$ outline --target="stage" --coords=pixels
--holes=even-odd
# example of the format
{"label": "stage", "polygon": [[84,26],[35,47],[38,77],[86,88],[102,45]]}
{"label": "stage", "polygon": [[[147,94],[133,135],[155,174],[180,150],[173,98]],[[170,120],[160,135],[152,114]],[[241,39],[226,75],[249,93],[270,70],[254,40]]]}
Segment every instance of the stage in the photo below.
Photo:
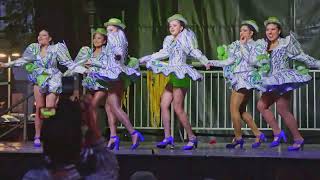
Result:
{"label": "stage", "polygon": [[[210,145],[207,143],[201,143],[198,149],[190,151],[184,151],[180,149],[183,144],[177,144],[175,150],[167,149],[161,150],[154,147],[155,142],[146,142],[142,144],[140,148],[134,151],[129,150],[130,142],[122,143],[120,151],[114,151],[119,161],[120,167],[120,179],[129,179],[130,175],[137,171],[150,171],[154,173],[158,179],[165,180],[214,179],[214,180],[227,179],[243,179],[247,180],[254,179],[266,179],[270,180],[275,179],[283,180],[320,179],[320,173],[319,169],[320,161],[320,145],[316,144],[306,144],[303,151],[293,152],[286,151],[287,145],[283,145],[277,148],[269,149],[265,143],[260,149],[251,149],[250,143],[245,144],[244,149],[232,149],[234,150],[225,149],[225,144],[221,143]],[[0,144],[0,179],[20,179],[26,171],[32,168],[37,167],[41,164],[41,148],[34,148],[31,142],[23,143],[16,143],[4,142]]]}

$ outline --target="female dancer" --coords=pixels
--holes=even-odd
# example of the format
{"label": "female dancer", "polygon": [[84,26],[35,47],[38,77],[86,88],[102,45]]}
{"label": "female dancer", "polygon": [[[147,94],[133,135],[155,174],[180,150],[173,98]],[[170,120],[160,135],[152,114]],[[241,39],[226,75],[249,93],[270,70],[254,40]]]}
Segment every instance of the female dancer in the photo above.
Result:
{"label": "female dancer", "polygon": [[[38,39],[38,43],[33,43],[29,45],[23,54],[22,57],[17,60],[13,61],[9,63],[0,63],[0,67],[6,67],[19,66],[26,65],[26,69],[28,72],[28,78],[34,85],[34,95],[36,103],[35,131],[34,144],[35,147],[41,147],[40,135],[43,117],[40,112],[41,108],[45,107],[49,108],[49,112],[43,112],[43,114],[52,115],[55,113],[55,109],[58,97],[62,90],[62,81],[61,83],[62,74],[57,67],[57,62],[64,66],[71,67],[73,64],[67,48],[65,44],[59,43],[51,45],[52,38],[48,30],[43,29],[39,32]],[[80,67],[75,69],[76,73],[81,68]]]}
{"label": "female dancer", "polygon": [[[97,120],[96,109],[100,101],[103,97],[107,96],[105,106],[108,118],[110,129],[110,139],[107,146],[108,149],[119,149],[120,140],[116,133],[116,119],[120,120],[121,122],[127,129],[131,135],[133,144],[130,149],[135,149],[139,146],[139,142],[144,140],[142,134],[134,129],[127,114],[121,109],[121,100],[124,89],[125,78],[134,79],[141,75],[137,70],[125,66],[124,63],[127,57],[127,40],[123,31],[125,25],[118,19],[112,18],[104,24],[107,29],[107,45],[104,47],[97,48],[98,42],[96,42],[99,35],[95,35],[94,42],[96,49],[100,49],[100,55],[96,56],[94,52],[89,60],[84,64],[89,67],[87,76],[83,81],[83,85],[87,88],[95,91],[91,105],[92,111],[91,110],[93,120],[91,121],[95,124]],[[83,62],[87,60],[82,58],[79,62]],[[99,42],[99,46],[104,44]],[[79,52],[79,58],[81,55]]]}
{"label": "female dancer", "polygon": [[235,148],[238,144],[242,149],[244,142],[242,137],[241,128],[241,118],[246,122],[253,132],[256,137],[255,143],[252,144],[252,148],[256,148],[260,146],[262,141],[266,141],[265,135],[259,131],[252,117],[246,110],[247,103],[252,91],[256,86],[250,81],[253,73],[255,69],[250,63],[251,54],[255,44],[255,42],[253,39],[259,30],[257,25],[255,21],[251,20],[246,20],[241,23],[240,32],[240,40],[234,42],[228,46],[228,59],[223,61],[219,60],[213,60],[209,62],[214,66],[224,67],[225,76],[230,83],[232,87],[232,91],[230,103],[231,118],[233,123],[235,137],[231,144],[226,145],[227,148]]}
{"label": "female dancer", "polygon": [[304,144],[304,140],[300,133],[299,134],[297,123],[289,108],[291,96],[291,91],[298,88],[311,80],[311,76],[307,73],[302,73],[294,69],[290,68],[289,64],[290,60],[297,60],[303,62],[309,67],[313,67],[320,68],[320,61],[317,60],[304,53],[299,43],[292,34],[284,38],[282,35],[282,29],[280,21],[275,17],[270,17],[264,22],[266,29],[266,38],[257,41],[255,52],[259,54],[264,52],[268,54],[269,58],[268,59],[271,67],[270,71],[266,77],[262,77],[262,84],[265,88],[265,91],[258,102],[258,109],[266,121],[273,130],[274,138],[273,142],[269,146],[274,148],[280,144],[281,139],[286,141],[285,133],[279,127],[272,112],[269,108],[272,104],[276,103],[277,107],[277,111],[283,119],[293,136],[294,141],[293,145],[288,147],[289,151],[302,149]]}
{"label": "female dancer", "polygon": [[[67,71],[65,72],[64,76],[68,76],[74,73],[73,68],[85,66],[89,69],[84,68],[84,71],[80,73],[98,72],[102,67],[105,47],[107,40],[107,36],[106,38],[107,33],[104,28],[97,28],[93,35],[93,49],[85,46],[81,48],[78,54],[75,59],[75,65]],[[95,78],[88,74],[89,75],[83,78],[82,84],[85,88],[89,90],[89,91],[92,96],[86,95],[83,102],[86,102],[87,107],[82,109],[85,109],[87,113],[85,114],[87,119],[86,118],[87,123],[86,123],[91,131],[90,133],[91,139],[100,139],[102,136],[100,131],[97,125],[97,117],[96,110],[99,104],[104,97],[106,92],[107,86],[105,82]]]}
{"label": "female dancer", "polygon": [[[166,76],[171,77],[161,97],[161,113],[163,122],[165,137],[163,141],[157,144],[157,148],[165,148],[168,144],[173,146],[174,142],[173,138],[170,133],[170,118],[169,105],[173,102],[174,109],[181,123],[187,132],[189,141],[187,145],[182,148],[185,150],[190,150],[197,147],[197,139],[193,132],[190,124],[188,120],[187,114],[184,110],[184,98],[190,83],[190,78],[195,81],[203,79],[202,78],[201,74],[189,65],[186,64],[187,56],[191,56],[197,59],[208,68],[210,68],[208,60],[197,47],[197,41],[194,33],[190,29],[186,28],[187,21],[181,14],[176,14],[168,18],[169,30],[171,34],[166,37],[163,43],[163,49],[156,53],[141,58],[140,63],[147,62],[146,67],[156,73],[162,73]],[[169,58],[168,65],[159,60]]]}

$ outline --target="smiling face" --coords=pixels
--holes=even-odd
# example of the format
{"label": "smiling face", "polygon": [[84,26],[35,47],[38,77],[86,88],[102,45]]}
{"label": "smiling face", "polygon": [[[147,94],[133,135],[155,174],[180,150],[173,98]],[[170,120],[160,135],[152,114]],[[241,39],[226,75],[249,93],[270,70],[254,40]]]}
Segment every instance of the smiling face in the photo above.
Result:
{"label": "smiling face", "polygon": [[101,47],[106,43],[106,39],[104,35],[100,33],[96,33],[94,34],[93,43],[95,47]]}
{"label": "smiling face", "polygon": [[39,32],[38,39],[38,43],[43,46],[49,45],[52,39],[51,36],[50,36],[48,31],[44,30],[43,30]]}
{"label": "smiling face", "polygon": [[175,20],[174,20],[170,22],[169,25],[169,30],[172,36],[173,35],[175,38],[184,28],[180,22],[181,21]]}
{"label": "smiling face", "polygon": [[247,25],[242,25],[240,29],[240,39],[244,39],[248,40],[253,38],[252,37],[254,33]]}
{"label": "smiling face", "polygon": [[280,28],[277,24],[271,23],[269,23],[266,27],[266,36],[268,39],[268,40],[272,42],[277,40],[279,37],[281,33],[281,29]]}

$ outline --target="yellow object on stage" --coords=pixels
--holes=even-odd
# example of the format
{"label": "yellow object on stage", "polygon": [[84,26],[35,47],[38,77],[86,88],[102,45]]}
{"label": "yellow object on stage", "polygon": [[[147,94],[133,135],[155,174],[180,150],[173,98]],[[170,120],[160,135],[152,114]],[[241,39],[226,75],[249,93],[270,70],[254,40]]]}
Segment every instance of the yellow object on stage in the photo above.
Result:
{"label": "yellow object on stage", "polygon": [[126,109],[127,107],[127,106],[129,103],[129,97],[130,91],[130,87],[128,86],[126,90],[125,88],[121,101],[121,106],[122,108],[122,104]]}
{"label": "yellow object on stage", "polygon": [[160,125],[160,106],[161,96],[169,80],[170,79],[162,74],[155,74],[151,71],[148,71],[147,74],[147,87],[149,92],[149,96],[150,116],[150,122],[152,127],[159,127]]}

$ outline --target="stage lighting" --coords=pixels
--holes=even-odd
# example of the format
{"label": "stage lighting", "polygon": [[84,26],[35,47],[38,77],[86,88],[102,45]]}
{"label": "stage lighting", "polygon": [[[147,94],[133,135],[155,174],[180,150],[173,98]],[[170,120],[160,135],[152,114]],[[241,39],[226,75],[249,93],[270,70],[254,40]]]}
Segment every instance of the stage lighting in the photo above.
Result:
{"label": "stage lighting", "polygon": [[0,58],[4,58],[8,56],[7,55],[3,53],[0,53]]}
{"label": "stage lighting", "polygon": [[14,57],[20,57],[20,53],[12,53],[11,56]]}

